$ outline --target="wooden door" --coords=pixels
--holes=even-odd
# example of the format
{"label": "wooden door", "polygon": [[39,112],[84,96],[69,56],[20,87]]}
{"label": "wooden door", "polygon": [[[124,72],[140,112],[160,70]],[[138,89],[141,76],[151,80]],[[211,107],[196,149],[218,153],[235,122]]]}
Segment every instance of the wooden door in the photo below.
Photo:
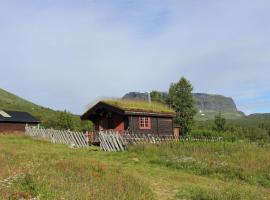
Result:
{"label": "wooden door", "polygon": [[124,121],[122,117],[118,116],[119,117],[115,117],[114,120],[115,127],[114,130],[118,131],[122,132],[120,131],[124,131]]}
{"label": "wooden door", "polygon": [[99,130],[101,131],[109,129],[108,128],[108,120],[105,118],[101,118],[100,121],[99,126]]}

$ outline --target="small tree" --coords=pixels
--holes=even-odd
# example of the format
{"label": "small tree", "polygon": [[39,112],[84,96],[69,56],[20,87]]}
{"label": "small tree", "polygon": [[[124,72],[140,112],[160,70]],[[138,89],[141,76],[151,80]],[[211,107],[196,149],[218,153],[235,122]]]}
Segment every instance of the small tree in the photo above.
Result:
{"label": "small tree", "polygon": [[168,103],[176,112],[176,114],[175,123],[180,126],[180,130],[183,135],[187,134],[191,129],[191,127],[194,122],[194,117],[196,113],[195,104],[192,93],[193,88],[189,81],[183,77],[176,83],[172,83],[169,89]]}
{"label": "small tree", "polygon": [[151,91],[150,96],[151,94],[151,100],[157,102],[161,103],[166,104],[166,100],[167,100],[166,96],[161,92],[157,91]]}
{"label": "small tree", "polygon": [[219,114],[218,113],[215,117],[215,122],[214,120],[215,124],[215,127],[217,131],[222,132],[220,131],[225,131],[225,128],[226,120],[222,115],[220,111]]}
{"label": "small tree", "polygon": [[74,128],[74,123],[71,115],[68,111],[64,110],[66,111],[60,113],[56,121],[56,127],[59,129],[66,130],[70,129],[68,130],[73,130]]}

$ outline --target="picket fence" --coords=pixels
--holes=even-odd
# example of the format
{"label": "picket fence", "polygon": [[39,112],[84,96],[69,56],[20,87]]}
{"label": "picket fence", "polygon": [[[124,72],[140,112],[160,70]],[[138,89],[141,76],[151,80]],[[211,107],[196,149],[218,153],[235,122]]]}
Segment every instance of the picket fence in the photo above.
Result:
{"label": "picket fence", "polygon": [[64,144],[68,145],[73,148],[86,148],[89,146],[88,143],[89,140],[87,135],[81,132],[65,131],[51,129],[47,129],[41,128],[34,126],[30,126],[26,125],[25,130],[25,134],[32,137],[49,141],[56,144]]}
{"label": "picket fence", "polygon": [[158,145],[164,143],[170,143],[179,141],[184,142],[192,141],[205,142],[216,142],[223,141],[223,137],[204,137],[204,136],[193,138],[195,137],[183,137],[175,138],[174,136],[170,135],[160,135],[138,134],[131,134],[133,133],[127,131],[121,134],[111,130],[107,130],[109,131],[103,131],[99,132],[99,137],[100,147],[102,150],[111,152],[118,151],[123,151],[127,149],[129,145],[148,144],[154,144]]}
{"label": "picket fence", "polygon": [[[96,132],[95,136],[98,140],[99,145],[101,150],[108,151],[108,152],[125,151],[129,145],[150,144],[155,144],[170,143],[180,141],[184,142],[187,141],[201,141],[210,142],[217,141],[221,141],[224,139],[221,137],[196,137],[198,138],[190,137],[183,137],[175,138],[171,135],[161,135],[139,134],[134,134],[129,131],[119,132],[111,130]],[[86,134],[81,132],[67,131],[40,128],[35,126],[30,126],[26,125],[25,130],[25,134],[32,137],[49,141],[56,144],[64,144],[68,145],[73,148],[85,148],[89,147],[89,144],[92,144],[93,135],[89,136],[89,133]]]}
{"label": "picket fence", "polygon": [[114,132],[116,131],[109,130],[107,131],[103,131],[99,132],[99,137],[100,147],[102,150],[111,152],[116,151],[122,151],[126,150],[129,145],[148,144],[157,144],[166,143],[174,141],[178,141],[173,136],[169,135],[160,136],[156,135],[138,134],[133,134],[129,132],[126,132],[121,134]]}
{"label": "picket fence", "polygon": [[188,136],[181,136],[180,138],[179,136],[179,141],[183,141],[181,142],[188,141],[192,141],[207,142],[214,142],[223,141],[223,137],[206,136],[200,136],[196,137]]}

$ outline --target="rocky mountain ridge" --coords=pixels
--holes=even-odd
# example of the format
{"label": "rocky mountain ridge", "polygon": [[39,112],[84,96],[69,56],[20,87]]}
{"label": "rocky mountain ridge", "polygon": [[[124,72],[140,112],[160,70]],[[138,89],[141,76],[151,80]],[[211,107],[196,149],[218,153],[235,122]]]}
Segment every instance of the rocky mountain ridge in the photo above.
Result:
{"label": "rocky mountain ridge", "polygon": [[[230,119],[236,119],[245,116],[243,112],[237,110],[237,107],[234,101],[231,97],[226,97],[222,95],[211,94],[201,93],[193,93],[193,94],[198,112],[196,116],[197,119],[202,120],[214,119],[214,117],[218,112],[222,112],[225,118]],[[140,100],[144,100],[147,101],[149,97],[148,93],[133,92],[129,92],[122,97],[124,99]],[[164,92],[160,92],[154,91],[156,92],[151,92],[151,96],[150,94],[152,100],[157,100],[161,102],[166,102],[167,96],[168,98],[168,93]]]}
{"label": "rocky mountain ridge", "polygon": [[[193,94],[196,104],[198,110],[202,110],[221,111],[228,111],[232,112],[237,111],[237,107],[234,101],[231,97],[226,97],[222,95],[218,95],[202,93],[193,93]],[[148,93],[132,92],[126,94],[121,98],[125,99],[144,100],[148,100]],[[166,99],[169,95],[165,92],[160,92],[161,96],[162,99]]]}

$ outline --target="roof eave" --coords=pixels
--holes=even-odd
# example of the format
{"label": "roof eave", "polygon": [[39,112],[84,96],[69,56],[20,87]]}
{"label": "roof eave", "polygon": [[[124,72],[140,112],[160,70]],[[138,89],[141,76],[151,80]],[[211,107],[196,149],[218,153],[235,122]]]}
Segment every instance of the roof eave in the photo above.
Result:
{"label": "roof eave", "polygon": [[81,120],[87,120],[90,118],[89,116],[94,113],[96,109],[100,106],[110,109],[117,113],[125,115],[139,115],[152,116],[169,117],[174,117],[177,115],[173,112],[159,112],[149,111],[131,110],[125,109],[118,106],[113,105],[105,102],[104,101],[100,101],[88,109],[85,113],[80,116]]}
{"label": "roof eave", "polygon": [[88,109],[84,114],[80,116],[81,120],[87,120],[89,119],[89,115],[91,115],[91,113],[96,112],[94,111],[98,108],[96,107],[103,106],[105,108],[110,109],[115,112],[117,113],[124,114],[125,111],[120,108],[116,106],[114,106],[103,101],[101,101],[97,103]]}

